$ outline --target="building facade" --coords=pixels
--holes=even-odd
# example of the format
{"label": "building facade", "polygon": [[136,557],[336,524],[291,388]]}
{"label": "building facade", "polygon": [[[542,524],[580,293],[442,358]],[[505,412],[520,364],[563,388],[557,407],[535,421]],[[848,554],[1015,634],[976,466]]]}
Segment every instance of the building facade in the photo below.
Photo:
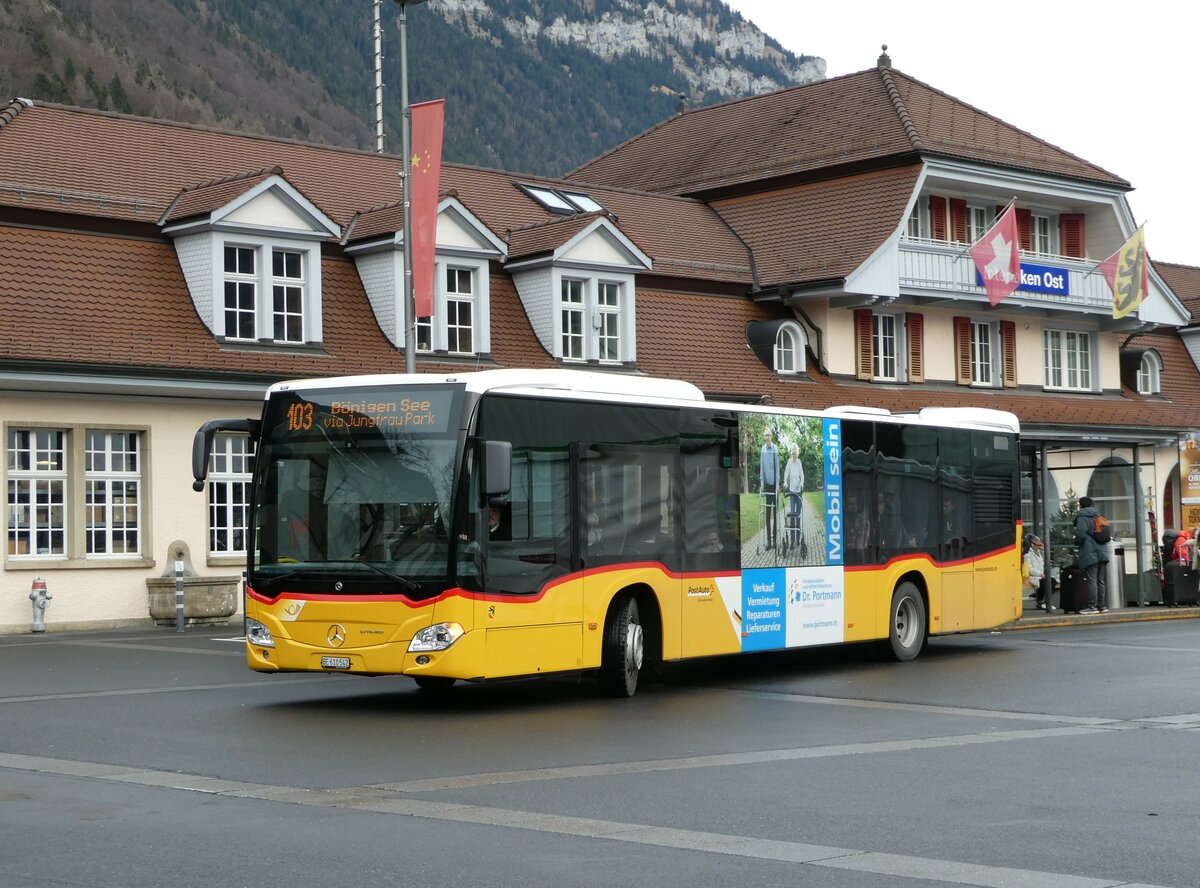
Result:
{"label": "building facade", "polygon": [[[687,379],[714,397],[818,409],[846,403],[904,411],[928,405],[978,405],[1010,410],[1022,420],[1028,524],[1051,525],[1063,500],[1089,492],[1114,519],[1136,588],[1150,569],[1152,536],[1187,519],[1178,457],[1200,414],[1200,378],[1189,301],[1200,298],[1200,271],[1156,265],[1147,300],[1128,318],[1113,320],[1111,292],[1095,267],[1136,229],[1125,199],[1130,183],[892,69],[886,57],[866,72],[678,115],[559,180],[444,164],[438,214],[435,313],[415,320],[418,373],[552,365]],[[15,99],[0,110],[0,375],[6,498],[0,631],[26,631],[31,580],[44,578],[53,597],[44,617],[50,629],[114,626],[148,621],[147,591],[185,553],[198,577],[236,579],[243,563],[249,456],[245,438],[221,437],[204,493],[191,491],[191,435],[206,419],[256,415],[265,387],[282,378],[404,371],[403,231],[398,158]],[[1011,199],[1017,207],[1025,284],[993,309],[965,251]]]}

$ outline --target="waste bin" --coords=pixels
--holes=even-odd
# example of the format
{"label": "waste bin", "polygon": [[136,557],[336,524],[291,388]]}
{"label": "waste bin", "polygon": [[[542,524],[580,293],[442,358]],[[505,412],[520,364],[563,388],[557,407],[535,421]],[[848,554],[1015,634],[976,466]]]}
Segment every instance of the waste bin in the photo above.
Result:
{"label": "waste bin", "polygon": [[1126,580],[1125,567],[1125,548],[1114,541],[1109,543],[1109,560],[1107,564],[1107,588],[1106,593],[1108,609],[1124,608],[1126,604],[1125,587]]}

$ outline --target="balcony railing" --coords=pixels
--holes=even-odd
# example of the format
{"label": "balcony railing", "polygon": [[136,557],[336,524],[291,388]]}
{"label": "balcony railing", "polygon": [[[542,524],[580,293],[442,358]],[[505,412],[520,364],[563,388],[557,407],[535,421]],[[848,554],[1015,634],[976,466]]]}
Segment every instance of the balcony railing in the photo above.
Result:
{"label": "balcony railing", "polygon": [[[967,251],[969,245],[919,238],[901,237],[899,254],[899,282],[902,293],[913,296],[987,302],[986,291],[977,282],[976,268]],[[1112,314],[1112,293],[1095,262],[1057,255],[1020,251],[1022,267],[1037,267],[1054,276],[1060,272],[1066,276],[1063,286],[1053,286],[1058,292],[1039,292],[1021,287],[1007,298],[1006,304],[1022,305],[1049,310]]]}

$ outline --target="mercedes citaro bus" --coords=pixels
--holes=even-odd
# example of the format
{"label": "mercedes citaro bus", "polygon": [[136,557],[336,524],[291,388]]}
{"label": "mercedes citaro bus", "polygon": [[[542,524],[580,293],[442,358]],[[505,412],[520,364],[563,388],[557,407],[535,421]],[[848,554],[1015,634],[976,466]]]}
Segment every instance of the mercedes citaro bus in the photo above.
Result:
{"label": "mercedes citaro bus", "polygon": [[271,386],[260,418],[209,421],[197,433],[192,457],[197,490],[203,490],[214,435],[248,435],[254,459],[247,525],[245,611],[247,661],[253,671],[408,675],[424,689],[446,689],[456,682],[571,673],[592,673],[610,694],[632,696],[643,667],[682,659],[868,641],[900,661],[917,657],[931,636],[995,627],[1020,615],[1018,422],[1012,414],[980,408],[929,408],[902,414],[856,406],[807,411],[709,401],[690,383],[610,373],[552,369],[486,371],[449,375],[381,375],[285,382]]}

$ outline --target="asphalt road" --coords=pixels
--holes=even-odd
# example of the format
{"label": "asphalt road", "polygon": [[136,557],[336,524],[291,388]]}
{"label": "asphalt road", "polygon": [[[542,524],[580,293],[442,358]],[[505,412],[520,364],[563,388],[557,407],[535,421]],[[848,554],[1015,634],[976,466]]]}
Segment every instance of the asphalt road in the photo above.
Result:
{"label": "asphalt road", "polygon": [[562,680],[458,687],[445,699],[422,693],[407,679],[255,675],[245,669],[235,629],[58,634],[0,637],[0,886],[381,886],[441,884],[475,886],[882,886],[970,885],[1042,888],[1200,884],[1200,620],[989,632],[934,641],[926,655],[911,664],[879,663],[858,647],[719,660],[674,667],[628,702],[601,698],[591,683]]}

